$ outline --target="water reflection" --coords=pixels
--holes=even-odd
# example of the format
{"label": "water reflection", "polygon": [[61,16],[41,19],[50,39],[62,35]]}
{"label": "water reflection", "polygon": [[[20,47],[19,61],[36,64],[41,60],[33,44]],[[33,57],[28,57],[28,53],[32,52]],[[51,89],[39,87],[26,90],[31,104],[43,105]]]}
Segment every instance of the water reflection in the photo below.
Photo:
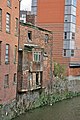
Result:
{"label": "water reflection", "polygon": [[32,111],[27,112],[27,113],[20,116],[20,117],[13,119],[16,120],[80,120],[80,97],[76,97],[78,98],[69,99],[71,100],[66,100],[62,102],[57,103],[52,106],[48,106],[36,109]]}

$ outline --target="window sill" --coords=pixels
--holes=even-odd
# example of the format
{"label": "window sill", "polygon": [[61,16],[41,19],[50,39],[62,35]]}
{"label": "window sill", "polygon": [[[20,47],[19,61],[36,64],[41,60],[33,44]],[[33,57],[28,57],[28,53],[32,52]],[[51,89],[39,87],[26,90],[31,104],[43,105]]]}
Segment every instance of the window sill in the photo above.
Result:
{"label": "window sill", "polygon": [[14,62],[14,64],[17,64],[17,62]]}
{"label": "window sill", "polygon": [[9,62],[5,62],[6,66],[7,65],[11,62],[7,61]]}
{"label": "window sill", "polygon": [[28,39],[28,42],[32,42],[32,40],[30,39]]}
{"label": "window sill", "polygon": [[41,63],[41,61],[32,61],[35,63]]}
{"label": "window sill", "polygon": [[15,37],[18,37],[19,35],[15,33]]}
{"label": "window sill", "polygon": [[13,85],[17,85],[17,82],[13,82]]}
{"label": "window sill", "polygon": [[8,5],[7,3],[7,8],[8,6],[11,10],[11,5]]}
{"label": "window sill", "polygon": [[10,34],[10,32],[6,31],[7,34]]}
{"label": "window sill", "polygon": [[34,91],[42,88],[42,86],[40,85],[36,85],[36,86],[29,89],[30,91]]}
{"label": "window sill", "polygon": [[9,88],[9,85],[5,85],[4,88]]}

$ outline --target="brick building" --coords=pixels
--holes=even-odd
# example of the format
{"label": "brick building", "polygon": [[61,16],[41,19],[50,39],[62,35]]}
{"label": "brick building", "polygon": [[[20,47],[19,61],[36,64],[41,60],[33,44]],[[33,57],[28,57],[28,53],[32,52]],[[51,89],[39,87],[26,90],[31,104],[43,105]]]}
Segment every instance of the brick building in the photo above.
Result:
{"label": "brick building", "polygon": [[18,46],[18,27],[19,11],[19,0],[0,0],[0,104],[7,103],[16,98],[16,86],[17,80],[16,82],[17,78],[17,69],[18,53],[17,54]]}
{"label": "brick building", "polygon": [[31,11],[21,10],[20,11],[20,22],[27,23],[25,22],[35,24],[35,18],[36,18],[34,14],[31,13]]}
{"label": "brick building", "polygon": [[21,23],[20,26],[20,32],[19,49],[19,53],[18,75],[18,92],[27,92],[29,90],[34,90],[39,89],[43,87],[44,87],[52,81],[52,50],[52,32],[49,31],[33,25],[31,24],[25,23]]}
{"label": "brick building", "polygon": [[37,16],[37,25],[38,25],[47,29],[53,31],[54,35],[53,33],[53,59],[57,62],[66,66],[67,70],[67,75],[70,76],[74,76],[74,79],[76,76],[79,80],[80,76],[80,39],[80,30],[79,32],[80,26],[80,13],[79,15],[80,7],[80,0],[46,0],[32,0],[32,10],[35,11],[35,12]]}

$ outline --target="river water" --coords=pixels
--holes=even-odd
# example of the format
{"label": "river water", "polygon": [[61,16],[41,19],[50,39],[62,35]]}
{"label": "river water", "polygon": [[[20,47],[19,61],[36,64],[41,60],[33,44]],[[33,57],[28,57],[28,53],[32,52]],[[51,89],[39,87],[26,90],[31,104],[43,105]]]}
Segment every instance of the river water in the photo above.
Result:
{"label": "river water", "polygon": [[77,97],[72,99],[61,101],[63,102],[59,102],[53,105],[54,106],[49,106],[38,108],[34,110],[32,110],[24,114],[19,117],[18,117],[13,120],[80,120],[80,97]]}

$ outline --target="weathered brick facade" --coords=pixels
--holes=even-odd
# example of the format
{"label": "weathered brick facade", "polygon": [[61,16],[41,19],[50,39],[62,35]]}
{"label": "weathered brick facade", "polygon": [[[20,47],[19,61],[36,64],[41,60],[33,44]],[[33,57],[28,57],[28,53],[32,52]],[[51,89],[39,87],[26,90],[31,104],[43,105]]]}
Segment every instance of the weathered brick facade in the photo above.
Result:
{"label": "weathered brick facade", "polygon": [[[52,39],[52,32],[46,30],[38,27],[31,24],[23,23],[21,23],[20,28],[20,32],[19,49],[19,56],[18,73],[18,91],[21,92],[26,92],[28,90],[40,89],[40,88],[44,87],[50,83],[52,79],[52,73],[53,69],[52,62],[53,62],[52,57],[52,46],[53,48]],[[48,38],[47,38],[45,42],[45,36],[46,34]],[[38,55],[36,54],[37,52],[38,54]],[[30,37],[31,34],[31,39]]]}
{"label": "weathered brick facade", "polygon": [[[14,80],[18,79],[16,78],[17,76],[17,68],[18,54],[17,50],[15,54],[15,45],[18,51],[18,36],[15,31],[16,27],[15,29],[16,25],[16,18],[19,19],[19,0],[11,0],[11,2],[8,6],[7,1],[8,0],[0,0],[0,8],[2,11],[2,29],[0,31],[0,49],[1,47],[0,52],[1,54],[0,59],[1,57],[0,71],[0,104],[7,103],[16,98],[16,84],[15,84],[17,81],[14,83]],[[6,31],[7,24],[6,22],[6,18],[7,14],[6,16],[7,12],[9,16],[10,14],[10,22],[8,22],[10,25],[10,31],[8,34]],[[5,54],[7,54],[6,49],[6,44],[10,45],[9,46],[9,60],[6,64],[5,61]],[[16,61],[14,64],[14,56],[16,53]],[[5,75],[8,75],[9,77],[7,81],[7,79],[6,77],[5,79]],[[14,75],[15,73],[15,77],[14,79]],[[7,21],[9,20],[8,18]],[[6,86],[4,85],[7,84]]]}

